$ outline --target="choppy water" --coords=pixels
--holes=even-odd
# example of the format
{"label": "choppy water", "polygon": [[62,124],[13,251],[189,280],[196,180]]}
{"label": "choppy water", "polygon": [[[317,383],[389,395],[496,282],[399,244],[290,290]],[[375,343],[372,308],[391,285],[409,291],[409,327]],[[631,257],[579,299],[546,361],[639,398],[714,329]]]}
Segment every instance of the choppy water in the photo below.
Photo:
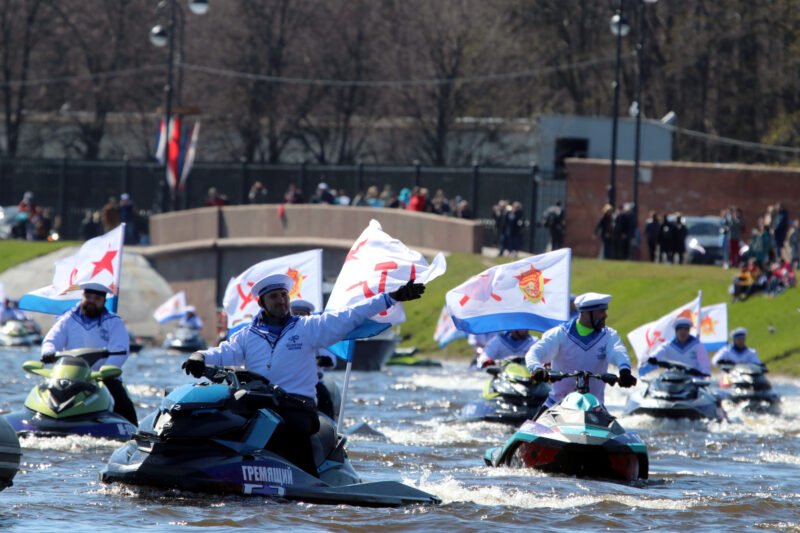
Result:
{"label": "choppy water", "polygon": [[[363,420],[386,437],[351,436],[348,448],[353,465],[364,481],[399,480],[440,496],[442,506],[380,509],[275,502],[257,497],[222,496],[161,490],[134,490],[118,485],[106,486],[96,479],[106,459],[120,443],[86,438],[23,439],[23,461],[12,487],[0,493],[0,531],[173,531],[190,527],[206,532],[281,529],[289,531],[591,531],[595,530],[800,531],[800,429],[799,382],[773,375],[772,382],[784,399],[781,415],[739,415],[723,423],[657,422],[645,417],[620,418],[622,425],[638,431],[650,450],[650,481],[639,487],[606,482],[545,475],[528,470],[484,467],[481,458],[485,449],[505,442],[512,430],[486,423],[446,424],[442,422],[479,393],[485,376],[466,371],[464,363],[450,362],[440,369],[391,368],[379,373],[353,373],[344,427]],[[159,403],[164,389],[191,381],[179,369],[182,358],[150,348],[130,358],[124,369],[140,418]],[[4,364],[0,409],[4,413],[21,408],[25,397],[38,378],[22,371],[21,363],[37,352],[0,351]],[[607,390],[608,407],[618,415],[626,397],[616,387]],[[342,373],[330,373],[328,379],[342,380]]]}

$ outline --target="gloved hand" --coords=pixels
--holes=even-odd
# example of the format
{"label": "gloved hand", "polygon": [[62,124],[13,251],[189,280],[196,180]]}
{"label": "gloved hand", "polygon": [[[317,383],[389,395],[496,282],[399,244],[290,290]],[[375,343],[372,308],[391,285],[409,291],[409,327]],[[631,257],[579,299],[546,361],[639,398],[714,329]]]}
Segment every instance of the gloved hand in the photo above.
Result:
{"label": "gloved hand", "polygon": [[543,367],[537,367],[533,372],[531,376],[535,383],[547,382],[549,379],[549,372]]}
{"label": "gloved hand", "polygon": [[55,354],[53,353],[42,354],[40,361],[44,364],[51,364],[56,362],[57,358]]}
{"label": "gloved hand", "polygon": [[647,361],[649,364],[656,365],[660,362],[659,361],[657,358],[653,357],[649,357]]}
{"label": "gloved hand", "polygon": [[425,290],[425,285],[421,283],[415,283],[413,279],[407,282],[407,284],[388,294],[393,299],[400,302],[417,299],[421,297]]}
{"label": "gloved hand", "polygon": [[729,360],[722,359],[716,362],[717,365],[732,365],[736,364],[734,362]]}
{"label": "gloved hand", "polygon": [[187,375],[191,375],[196,378],[199,378],[203,376],[205,371],[205,362],[204,355],[197,352],[195,352],[182,364],[181,368],[184,369]]}
{"label": "gloved hand", "polygon": [[622,387],[628,388],[637,385],[637,380],[631,373],[630,369],[624,368],[619,371],[619,378],[618,382],[621,388]]}

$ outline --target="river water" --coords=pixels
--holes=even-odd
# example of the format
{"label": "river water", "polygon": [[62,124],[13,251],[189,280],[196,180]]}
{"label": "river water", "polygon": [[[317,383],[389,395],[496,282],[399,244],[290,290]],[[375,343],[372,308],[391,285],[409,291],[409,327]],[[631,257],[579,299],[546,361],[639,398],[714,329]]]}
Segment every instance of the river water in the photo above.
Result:
{"label": "river water", "polygon": [[[379,372],[354,372],[345,413],[345,428],[364,420],[384,437],[351,435],[348,448],[352,464],[364,481],[397,480],[438,495],[443,501],[442,505],[387,509],[274,502],[260,497],[226,496],[106,485],[98,481],[98,473],[119,443],[87,438],[23,438],[23,462],[12,487],[0,493],[0,531],[29,532],[56,531],[178,531],[189,527],[202,532],[275,530],[300,531],[594,531],[605,530],[720,531],[800,531],[800,407],[797,402],[800,382],[772,375],[773,386],[784,397],[780,415],[732,414],[732,421],[717,423],[685,422],[658,422],[646,417],[620,417],[623,426],[639,432],[650,451],[650,480],[638,486],[541,474],[529,470],[485,467],[481,458],[486,448],[502,444],[513,431],[502,426],[485,423],[456,424],[443,422],[479,394],[486,376],[468,371],[464,362],[446,362],[443,368],[392,368]],[[141,418],[158,405],[165,389],[192,381],[179,370],[183,357],[148,348],[128,359],[124,374]],[[38,352],[5,350],[0,405],[3,413],[19,409],[38,378],[21,370],[23,360],[38,359]],[[606,391],[609,410],[619,416],[626,394],[614,386]],[[343,373],[334,372],[326,378],[342,381]]]}

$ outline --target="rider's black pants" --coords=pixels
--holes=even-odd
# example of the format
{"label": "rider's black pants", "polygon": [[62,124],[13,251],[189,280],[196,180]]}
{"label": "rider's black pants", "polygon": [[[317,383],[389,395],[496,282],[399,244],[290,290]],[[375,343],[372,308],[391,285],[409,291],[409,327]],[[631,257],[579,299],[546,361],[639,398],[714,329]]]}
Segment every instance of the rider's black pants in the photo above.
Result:
{"label": "rider's black pants", "polygon": [[114,400],[114,412],[129,420],[133,425],[138,426],[136,411],[132,401],[129,397],[122,382],[115,378],[102,381],[105,387],[106,385]]}

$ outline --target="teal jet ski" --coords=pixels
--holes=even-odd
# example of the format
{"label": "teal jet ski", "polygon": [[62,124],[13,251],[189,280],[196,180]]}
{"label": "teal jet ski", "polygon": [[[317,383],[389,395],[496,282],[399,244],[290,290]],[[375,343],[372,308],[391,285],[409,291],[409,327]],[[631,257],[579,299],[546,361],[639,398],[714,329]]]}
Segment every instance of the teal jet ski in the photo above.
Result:
{"label": "teal jet ski", "polygon": [[569,373],[551,372],[549,381],[554,382],[567,378],[576,378],[576,390],[542,413],[534,420],[527,420],[503,446],[490,449],[483,455],[486,465],[498,467],[502,465],[532,468],[548,472],[585,477],[618,480],[629,482],[648,477],[649,462],[647,448],[637,434],[626,431],[589,390],[589,379],[599,379],[610,385],[617,382],[618,376],[609,373],[598,375],[583,371]]}
{"label": "teal jet ski", "polygon": [[381,507],[441,503],[436,496],[394,481],[362,483],[349,461],[345,448],[346,438],[338,434],[332,419],[320,413],[320,431],[311,437],[319,478],[310,475],[270,449],[270,441],[282,419],[273,410],[285,393],[258,374],[243,369],[207,367],[205,376],[212,381],[184,385],[166,396],[158,409],[142,420],[131,441],[114,452],[100,475],[101,481],[198,491],[263,496],[307,502]]}

